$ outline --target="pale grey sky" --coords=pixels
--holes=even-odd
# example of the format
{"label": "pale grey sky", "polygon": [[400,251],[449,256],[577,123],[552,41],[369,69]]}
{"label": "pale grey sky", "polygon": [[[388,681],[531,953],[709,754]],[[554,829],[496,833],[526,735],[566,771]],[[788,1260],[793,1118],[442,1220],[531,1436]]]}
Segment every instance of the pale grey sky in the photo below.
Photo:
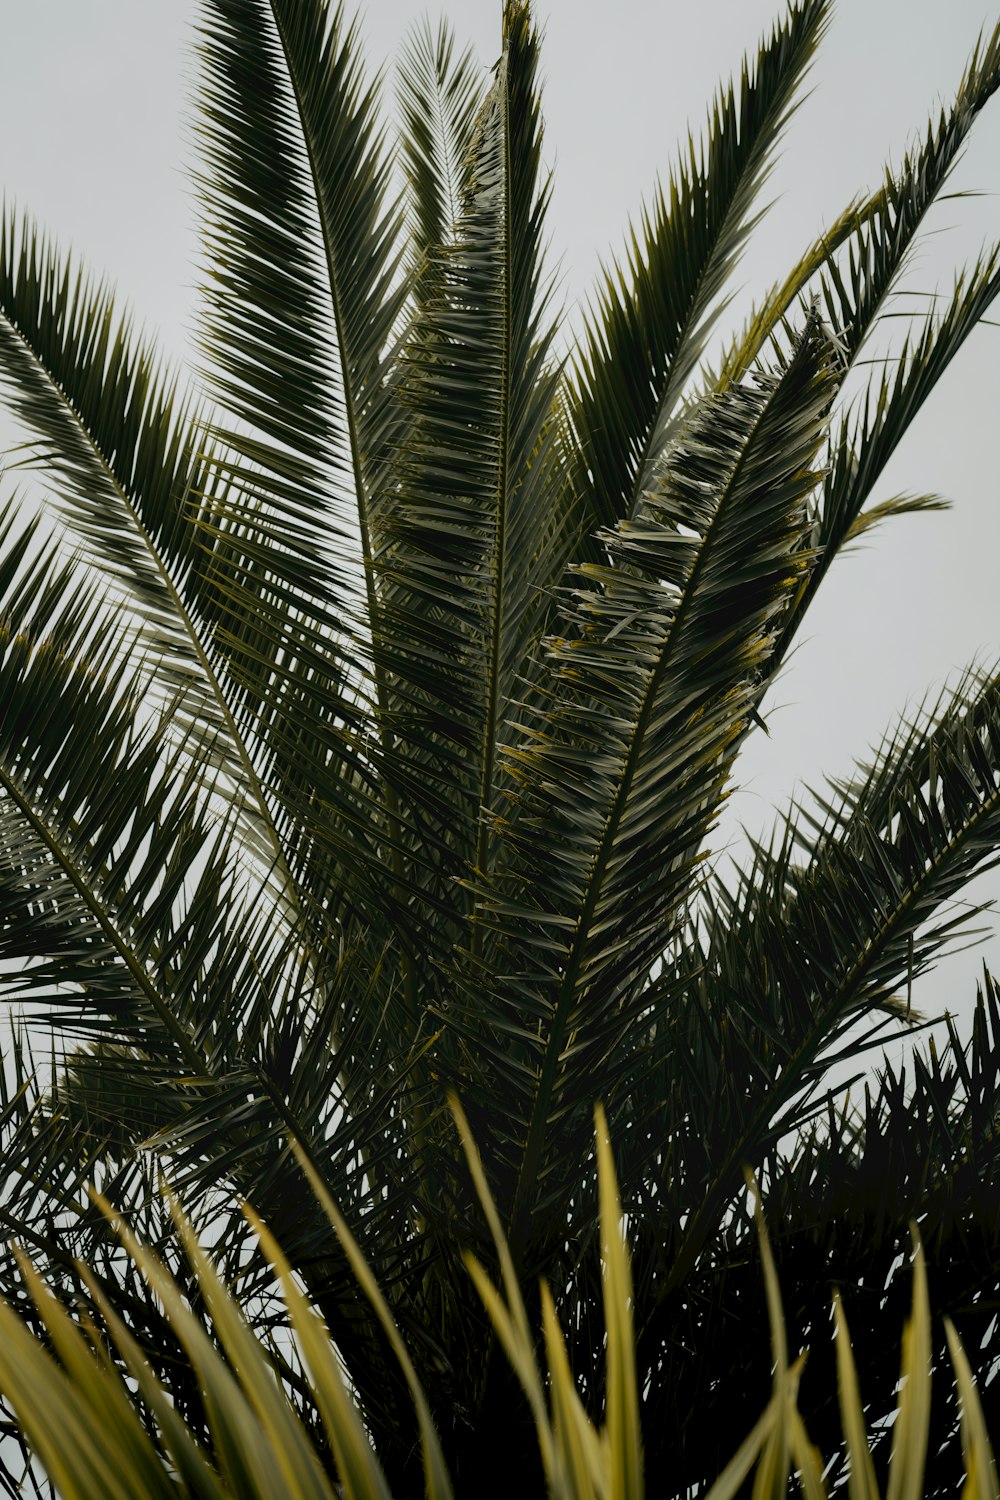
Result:
{"label": "pale grey sky", "polygon": [[[768,716],[773,737],[758,736],[744,762],[750,786],[734,802],[734,815],[760,830],[798,782],[845,771],[902,708],[972,658],[1000,658],[997,574],[1000,536],[996,441],[1000,328],[976,333],[886,476],[883,493],[938,490],[955,502],[950,514],[901,520],[877,533],[867,551],[842,561],[810,615],[805,643],[777,688]],[[184,174],[193,157],[191,111],[193,0],[0,0],[7,60],[0,118],[5,191],[116,280],[140,319],[160,329],[165,350],[181,358],[186,350],[195,293],[195,217]],[[599,7],[590,0],[537,0],[545,26],[546,150],[557,175],[550,222],[554,253],[562,256],[565,299],[572,302],[591,284],[599,256],[620,244],[626,222],[691,125],[699,132],[710,93],[782,9],[779,0],[705,0],[699,5],[630,0]],[[934,107],[951,97],[979,30],[997,22],[996,8],[970,0],[841,0],[813,77],[813,92],[794,121],[771,188],[780,201],[758,233],[744,267],[748,297],[776,277],[858,189],[875,185],[886,157],[897,156]],[[1000,99],[983,118],[952,184],[986,196],[950,202],[939,211],[909,283],[925,291],[950,286],[953,270],[1000,230]],[[376,65],[392,56],[407,25],[429,7],[409,0],[379,0],[368,7],[365,28]],[[499,0],[462,0],[445,9],[488,66],[499,51]],[[973,989],[978,958],[963,956],[924,984],[923,999],[964,1009]],[[987,951],[1000,966],[997,941]]]}

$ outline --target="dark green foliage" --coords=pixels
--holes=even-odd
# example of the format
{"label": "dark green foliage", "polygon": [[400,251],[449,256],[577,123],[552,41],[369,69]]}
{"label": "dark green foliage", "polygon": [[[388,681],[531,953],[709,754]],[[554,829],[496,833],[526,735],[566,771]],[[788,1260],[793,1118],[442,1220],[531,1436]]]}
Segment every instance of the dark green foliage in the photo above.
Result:
{"label": "dark green foliage", "polygon": [[[82,1308],[95,1303],[72,1258],[83,1255],[197,1437],[209,1439],[198,1383],[156,1300],[83,1190],[92,1180],[185,1279],[155,1179],[165,1163],[321,1451],[325,1442],[239,1204],[247,1198],[270,1225],[345,1358],[394,1493],[422,1492],[409,1386],[386,1334],[292,1159],[293,1145],[339,1207],[387,1297],[462,1492],[541,1482],[533,1420],[460,1260],[471,1249],[489,1266],[495,1253],[445,1101],[462,1098],[522,1284],[550,1284],[574,1371],[596,1420],[605,1357],[591,1120],[603,1100],[634,1252],[635,1318],[648,1470],[663,1494],[708,1479],[742,1436],[766,1378],[759,1265],[741,1199],[745,1164],[761,1176],[792,1338],[811,1341],[802,1408],[823,1451],[836,1449],[828,1292],[842,1284],[872,1425],[893,1408],[894,1343],[871,1332],[901,1296],[891,1272],[921,1222],[935,1310],[953,1317],[973,1357],[994,1431],[997,1292],[997,993],[987,975],[974,1029],[875,1081],[865,1109],[828,1083],[831,1062],[864,1066],[875,1043],[912,1025],[911,988],[957,933],[950,902],[1000,850],[1000,678],[979,671],[887,740],[850,781],[794,808],[734,877],[705,857],[744,744],[819,586],[838,554],[877,523],[941,500],[873,493],[910,424],[1000,290],[999,249],[990,246],[852,405],[845,397],[969,130],[1000,84],[1000,30],[980,43],[951,105],[875,192],[847,206],[735,335],[715,339],[763,183],[830,15],[827,0],[795,3],[713,106],[702,145],[690,142],[594,293],[577,349],[566,357],[545,253],[547,204],[535,21],[525,0],[503,6],[501,58],[490,76],[457,49],[447,26],[418,28],[401,62],[398,153],[349,18],[325,0],[205,0],[202,17],[203,391],[188,399],[100,288],[12,211],[0,224],[0,381],[48,503],[9,496],[0,517],[0,972],[43,1062],[12,1043],[4,1082],[2,1226]],[[0,1286],[24,1305],[20,1272],[5,1248]],[[933,1456],[950,1419],[936,1407]]]}

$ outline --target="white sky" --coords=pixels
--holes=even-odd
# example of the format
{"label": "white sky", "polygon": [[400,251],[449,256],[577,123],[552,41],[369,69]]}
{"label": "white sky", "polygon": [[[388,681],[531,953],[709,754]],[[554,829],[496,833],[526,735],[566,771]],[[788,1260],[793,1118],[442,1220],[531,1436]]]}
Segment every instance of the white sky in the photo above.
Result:
{"label": "white sky", "polygon": [[[750,785],[735,801],[733,816],[760,830],[800,779],[817,783],[824,772],[843,773],[903,707],[977,655],[990,662],[1000,655],[997,577],[1000,494],[995,459],[1000,331],[987,327],[973,337],[892,466],[881,493],[939,490],[955,502],[950,514],[901,520],[877,533],[867,552],[842,560],[808,619],[806,643],[777,687],[768,715],[772,738],[757,737],[743,763]],[[6,62],[0,110],[4,190],[113,278],[142,321],[160,329],[165,350],[185,356],[195,296],[195,215],[184,172],[191,160],[192,0],[0,0]],[[556,173],[550,228],[568,302],[586,292],[601,254],[620,245],[625,223],[690,126],[699,132],[710,93],[780,12],[779,0],[704,0],[698,5],[629,0],[598,8],[591,0],[536,0],[546,28],[546,151]],[[771,190],[781,201],[758,232],[744,266],[748,295],[773,281],[857,190],[875,185],[886,157],[897,156],[937,103],[951,98],[979,29],[995,24],[997,12],[973,0],[841,0],[813,77],[813,92],[794,121]],[[979,126],[952,185],[986,195],[944,205],[911,279],[922,290],[950,286],[953,270],[1000,230],[1000,106],[998,99]],[[409,23],[428,8],[408,0],[372,0],[365,22],[373,64],[388,60]],[[487,66],[499,52],[499,0],[458,0],[448,8],[460,36],[475,42]],[[921,1004],[968,1008],[980,958],[966,954],[939,970],[921,990]],[[1000,968],[996,939],[986,952]]]}

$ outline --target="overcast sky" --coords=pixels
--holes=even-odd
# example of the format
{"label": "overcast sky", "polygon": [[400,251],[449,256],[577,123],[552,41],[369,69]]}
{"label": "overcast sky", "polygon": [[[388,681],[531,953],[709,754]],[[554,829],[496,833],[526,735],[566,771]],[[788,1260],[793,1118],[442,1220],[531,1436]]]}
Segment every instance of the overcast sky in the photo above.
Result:
{"label": "overcast sky", "polygon": [[[984,328],[973,337],[886,477],[882,493],[940,491],[955,503],[950,514],[901,520],[877,533],[868,551],[842,560],[809,617],[804,644],[772,696],[769,741],[758,735],[745,759],[748,789],[735,800],[733,816],[760,830],[801,780],[817,783],[824,772],[843,773],[903,708],[977,655],[986,662],[1000,656],[997,441],[1000,329]],[[184,171],[191,162],[194,0],[0,0],[6,61],[0,116],[5,191],[115,280],[141,320],[159,329],[166,351],[184,358],[192,325],[196,278],[195,213]],[[620,246],[625,225],[690,128],[700,132],[709,95],[781,10],[776,0],[709,0],[686,5],[629,0],[599,7],[590,0],[537,0],[544,27],[546,154],[556,173],[550,227],[568,304],[587,292],[601,255]],[[897,157],[939,103],[951,98],[980,28],[994,25],[999,12],[974,0],[842,0],[770,188],[779,202],[758,232],[743,268],[747,298],[771,282],[859,189],[875,186],[886,158]],[[1000,105],[982,118],[952,184],[984,195],[950,202],[938,213],[909,281],[923,291],[949,287],[955,269],[1000,229]],[[406,0],[378,0],[365,15],[371,62],[386,64],[411,21],[429,7]],[[499,0],[462,0],[449,8],[460,36],[475,43],[486,66],[499,52]],[[923,1001],[967,1009],[979,960],[964,955],[924,985]],[[1000,968],[1000,946],[993,940],[988,951]]]}

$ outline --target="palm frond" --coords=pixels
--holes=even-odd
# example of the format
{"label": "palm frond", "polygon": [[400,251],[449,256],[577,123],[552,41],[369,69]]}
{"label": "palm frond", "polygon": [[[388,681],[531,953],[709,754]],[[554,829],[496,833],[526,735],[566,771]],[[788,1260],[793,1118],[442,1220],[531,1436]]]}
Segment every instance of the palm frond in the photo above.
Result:
{"label": "palm frond", "polygon": [[[34,532],[28,527],[17,545],[0,549],[0,952],[5,992],[30,1007],[63,1037],[58,1108],[85,1112],[99,1141],[114,1137],[123,1149],[158,1137],[175,1151],[180,1137],[199,1141],[198,1172],[210,1186],[295,1123],[302,1140],[318,1139],[354,1081],[354,1116],[361,1122],[373,1087],[384,1110],[398,1058],[381,1062],[377,1006],[352,1007],[342,953],[323,951],[311,916],[291,926],[279,894],[269,888],[259,849],[247,848],[239,818],[212,811],[221,768],[174,740],[169,717],[143,726],[149,668],[141,664],[123,677],[121,631],[96,614],[74,574],[54,575],[45,553],[29,562]],[[366,952],[361,987],[365,994],[379,969]],[[269,1134],[261,1139],[257,1117],[266,1117]],[[70,1053],[72,1039],[88,1045]]]}
{"label": "palm frond", "polygon": [[386,706],[371,648],[382,632],[372,558],[372,532],[397,417],[385,360],[408,292],[401,262],[402,207],[387,197],[384,142],[376,116],[377,93],[360,68],[357,28],[346,21],[342,6],[239,0],[206,0],[203,24],[203,135],[207,169],[201,180],[207,261],[204,343],[211,389],[232,417],[224,428],[234,489],[218,523],[228,544],[217,585],[228,608],[224,629],[278,789],[289,810],[294,867],[317,901],[346,889],[353,909],[390,900],[389,926],[406,924],[406,892],[398,885],[387,892],[379,872],[381,856],[366,830],[399,847],[391,763],[379,782],[371,762],[393,749],[378,727]]}
{"label": "palm frond", "polygon": [[[831,437],[831,464],[818,505],[817,559],[807,593],[797,608],[804,609],[843,542],[852,540],[873,524],[874,513],[864,508],[880,477],[927,398],[935,388],[970,335],[983,320],[1000,292],[1000,246],[958,277],[944,311],[935,309],[905,342],[898,356],[867,391],[855,415],[847,417]],[[892,513],[903,513],[913,506],[894,505]]]}
{"label": "palm frond", "polygon": [[498,307],[500,372],[494,508],[486,567],[489,586],[483,634],[485,699],[480,728],[480,821],[474,869],[485,870],[490,862],[490,816],[496,806],[501,750],[507,709],[525,654],[524,613],[536,604],[539,529],[548,532],[545,480],[551,477],[552,417],[556,377],[547,369],[550,332],[544,325],[543,254],[542,227],[550,190],[541,168],[541,119],[537,80],[538,40],[528,3],[509,0],[504,11],[504,47],[493,97],[483,117],[476,193],[483,199],[499,194],[501,266]]}
{"label": "palm frond", "polygon": [[[411,420],[384,520],[380,572],[386,601],[381,649],[397,695],[391,724],[417,775],[410,797],[420,799],[436,778],[450,793],[438,803],[448,846],[459,856],[451,875],[489,866],[491,827],[479,814],[498,805],[499,750],[508,735],[504,711],[549,606],[544,592],[567,545],[554,560],[552,543],[566,530],[565,486],[558,475],[562,427],[555,409],[556,377],[549,367],[541,232],[548,189],[541,172],[536,70],[537,40],[526,6],[510,5],[505,13],[505,45],[493,87],[480,112],[468,161],[464,202],[453,241],[433,251],[426,274],[434,284],[406,346],[402,398]],[[468,319],[469,304],[478,309],[474,327]]]}
{"label": "palm frond", "polygon": [[[509,1453],[522,1487],[632,1496],[643,1484],[670,1494],[720,1475],[718,1495],[782,1490],[791,1471],[817,1500],[825,1479],[796,1402],[814,1378],[828,1450],[837,1443],[834,1359],[814,1290],[843,1248],[841,1324],[895,1288],[910,1213],[923,1219],[931,1279],[952,1276],[945,1305],[971,1348],[996,1349],[975,1290],[997,1303],[997,993],[986,987],[968,1049],[953,1028],[902,1072],[886,1067],[859,1109],[853,1085],[885,1036],[918,1029],[913,987],[969,928],[961,885],[1000,858],[1000,675],[971,674],[934,709],[907,720],[850,779],[797,806],[733,877],[722,878],[707,844],[763,698],[833,558],[889,517],[943,502],[879,488],[906,430],[1000,291],[1000,253],[988,247],[863,383],[925,222],[978,115],[1000,84],[1000,27],[979,45],[957,95],[875,192],[855,198],[769,295],[713,367],[705,356],[787,121],[830,13],[829,0],[796,0],[728,89],[600,282],[578,350],[563,367],[547,247],[538,34],[531,0],[503,0],[501,60],[483,77],[444,25],[417,30],[401,65],[397,141],[380,124],[380,87],[363,72],[358,28],[337,0],[201,0],[205,403],[186,397],[106,291],[13,213],[0,221],[0,392],[49,491],[0,500],[0,991],[20,1026],[0,1066],[0,1285],[62,1361],[50,1387],[67,1428],[45,1438],[62,1482],[79,1447],[90,1489],[101,1481],[92,1434],[108,1418],[116,1482],[133,1458],[141,1486],[327,1493],[339,1468],[367,1495],[447,1493],[489,1489],[494,1445]],[[927,1300],[918,1295],[892,1470],[921,1455],[926,1433]],[[864,1450],[863,1389],[881,1463],[896,1373],[863,1336],[854,1381],[853,1452]],[[770,1402],[732,1464],[718,1444],[724,1395],[771,1382]],[[790,1289],[787,1335],[765,1237],[757,1260],[740,1194],[746,1159],[768,1193],[774,1258]],[[955,1345],[969,1464],[987,1465],[981,1414]],[[161,1167],[182,1190],[215,1266],[157,1188]],[[484,1154],[459,1149],[445,1100],[458,1092]],[[46,1386],[45,1355],[13,1330],[35,1394]],[[91,1177],[130,1228],[123,1241],[84,1189]],[[741,1318],[761,1333],[761,1350],[729,1360]],[[131,1425],[114,1370],[138,1388],[144,1426]],[[6,1245],[21,1239],[70,1314]],[[754,1313],[763,1265],[773,1342]],[[825,1346],[804,1372],[797,1337]]]}
{"label": "palm frond", "polygon": [[[67,666],[51,646],[1,636],[0,792],[3,812],[4,958],[21,963],[20,986],[55,1002],[63,984],[78,1026],[86,1027],[92,1018],[76,987],[92,998],[98,1011],[163,1041],[175,1067],[200,1073],[200,1053],[192,1038],[192,1018],[175,1015],[175,998],[148,966],[148,947],[132,930],[133,918],[155,932],[157,915],[177,901],[188,867],[206,852],[207,832],[189,813],[190,779],[156,740],[138,735],[129,703],[96,684],[79,666]],[[94,748],[81,756],[80,735]]]}
{"label": "palm frond", "polygon": [[[259,0],[208,0],[203,13],[203,136],[208,169],[202,180],[208,275],[204,338],[212,389],[241,427],[225,435],[245,461],[238,471],[249,492],[239,511],[241,525],[253,537],[255,499],[266,497],[275,521],[284,531],[302,608],[313,594],[320,605],[329,602],[331,580],[340,571],[333,558],[351,553],[351,534],[359,538],[372,632],[377,631],[370,534],[388,431],[383,360],[406,293],[399,272],[400,209],[385,202],[382,136],[375,119],[375,94],[362,75],[355,27],[347,24],[340,6]],[[341,628],[358,627],[358,601]]]}
{"label": "palm frond", "polygon": [[[151,805],[165,829],[154,832],[148,856],[136,871],[135,842],[115,853],[105,874],[68,826],[73,804],[58,817],[45,807],[26,820],[38,849],[5,817],[0,912],[5,918],[0,961],[24,961],[16,994],[57,1030],[63,1044],[47,1097],[4,1143],[12,1169],[0,1213],[10,1231],[42,1234],[40,1248],[59,1263],[61,1249],[93,1247],[94,1225],[79,1197],[83,1177],[98,1169],[114,1197],[136,1204],[136,1180],[116,1167],[152,1152],[167,1154],[188,1191],[210,1210],[224,1184],[261,1202],[309,1279],[345,1351],[353,1349],[370,1409],[390,1422],[396,1397],[371,1340],[378,1330],[356,1317],[353,1279],[327,1243],[328,1235],[291,1169],[288,1141],[296,1142],[357,1224],[382,1274],[394,1279],[407,1256],[414,1192],[399,1170],[406,1129],[398,1100],[411,1061],[373,999],[378,971],[368,951],[323,966],[300,932],[279,948],[266,908],[240,914],[210,857],[194,878],[202,843],[193,835],[169,857],[172,809]],[[240,1264],[247,1228],[212,1211],[215,1247]],[[61,1182],[62,1220],[56,1239],[33,1219],[42,1183],[50,1204]],[[93,727],[79,696],[63,690],[57,700],[81,728]],[[27,799],[18,780],[0,769],[0,785],[22,816]],[[127,795],[141,768],[118,762],[115,785]],[[140,818],[123,813],[128,832],[142,846],[150,830]],[[147,1328],[150,1314],[140,1305],[135,1328]],[[168,761],[163,780],[175,783]]]}
{"label": "palm frond", "polygon": [[[112,622],[126,596],[135,606],[133,627],[111,629],[122,650],[122,668],[138,653],[159,663],[149,691],[169,703],[177,742],[183,739],[192,755],[218,767],[220,796],[239,808],[250,845],[255,845],[292,911],[301,902],[286,863],[277,820],[281,819],[265,780],[276,781],[259,767],[254,727],[241,707],[241,680],[230,648],[233,616],[229,595],[234,570],[234,533],[218,529],[228,500],[216,460],[205,453],[206,439],[198,414],[159,368],[154,349],[131,331],[128,320],[117,317],[108,291],[9,211],[0,228],[0,346],[9,405],[29,433],[28,462],[42,465],[68,534],[77,539],[85,559],[104,573],[111,585],[100,619]],[[81,580],[41,581],[50,568],[43,560],[19,583],[20,595],[36,590],[44,600],[54,587],[71,599]],[[12,563],[23,553],[17,500],[6,504],[2,519],[2,547],[12,549]],[[106,628],[98,622],[100,609],[90,583],[72,605],[77,614],[91,599],[94,638]],[[287,657],[292,637],[280,624],[257,627],[262,639],[278,636]],[[60,552],[58,536],[44,538],[54,568]],[[249,633],[239,642],[245,653],[255,640]]]}
{"label": "palm frond", "polygon": [[164,553],[181,577],[198,567],[198,539],[185,511],[208,482],[201,458],[202,435],[189,403],[182,399],[148,343],[133,335],[128,319],[116,318],[109,292],[71,260],[61,258],[33,224],[7,208],[0,224],[0,342],[3,388],[10,407],[28,432],[28,461],[43,468],[61,503],[64,519],[88,544],[88,557],[135,593],[145,612],[151,637],[174,664],[190,664],[193,648],[185,632],[172,573],[163,560]]}
{"label": "palm frond", "polygon": [[938,120],[928,125],[924,142],[907,153],[898,171],[886,173],[877,213],[868,217],[856,240],[849,243],[845,265],[834,258],[820,278],[822,296],[831,322],[842,338],[848,357],[852,362],[870,334],[896,285],[928,212],[938,198],[980,113],[1000,87],[1000,24],[985,41],[980,39],[961,81],[952,107],[941,111]]}
{"label": "palm frond", "polygon": [[602,535],[613,563],[581,566],[565,637],[551,641],[550,706],[507,757],[522,803],[518,820],[500,826],[510,852],[494,886],[479,890],[480,920],[499,934],[492,970],[500,975],[486,1027],[482,1010],[463,1019],[512,1106],[497,1152],[509,1153],[516,1182],[516,1241],[525,1233],[557,1118],[562,1130],[582,1126],[577,1100],[615,1090],[608,1062],[642,1009],[641,990],[694,876],[702,839],[712,824],[762,660],[768,655],[774,613],[796,586],[807,495],[817,482],[812,468],[841,367],[834,345],[815,319],[806,328],[788,365],[709,402],[667,461],[644,516]]}
{"label": "palm frond", "polygon": [[698,1053],[691,1061],[705,1099],[696,1149],[704,1174],[682,1171],[695,1202],[671,1280],[681,1281],[738,1185],[741,1161],[752,1160],[782,1135],[800,1129],[813,1111],[812,1097],[832,1057],[849,1061],[864,1042],[848,1034],[853,1023],[879,1009],[909,1019],[913,984],[967,926],[975,911],[955,913],[950,903],[973,874],[994,864],[1000,809],[995,770],[1000,754],[1000,690],[997,678],[965,680],[937,714],[918,716],[889,738],[870,768],[820,801],[818,813],[802,805],[775,855],[761,848],[734,898],[722,901],[703,950],[702,1004],[689,1012]]}
{"label": "palm frond", "polygon": [[[984,1372],[998,1355],[995,1319],[1000,1272],[997,1254],[997,1177],[1000,1160],[995,1109],[1000,1021],[995,983],[985,976],[968,1039],[960,1037],[952,1021],[944,1045],[923,1044],[905,1065],[884,1063],[859,1095],[828,1103],[807,1130],[774,1146],[762,1159],[761,1184],[790,1336],[811,1352],[802,1378],[801,1401],[814,1440],[832,1459],[827,1481],[834,1494],[845,1481],[834,1350],[830,1342],[827,1288],[840,1287],[841,1313],[846,1306],[876,1466],[887,1459],[890,1429],[883,1419],[895,1408],[899,1376],[897,1353],[883,1338],[884,1321],[901,1320],[909,1298],[905,1268],[913,1222],[919,1221],[935,1306],[955,1319],[968,1346],[982,1350]],[[696,1487],[709,1481],[728,1455],[723,1433],[732,1398],[755,1404],[768,1380],[767,1327],[749,1219],[741,1214],[721,1220],[694,1275],[648,1312],[638,1338],[639,1382],[648,1384],[647,1431],[670,1419],[679,1400],[692,1414],[691,1425],[676,1439],[669,1468],[652,1466],[647,1480]],[[668,1276],[675,1242],[668,1226],[676,1223],[673,1206],[656,1223],[658,1193],[631,1210],[630,1223],[641,1213],[649,1229],[632,1247],[639,1305],[652,1308],[651,1291]],[[943,1498],[960,1489],[954,1409],[949,1403],[933,1417],[926,1494]],[[1000,1413],[994,1380],[981,1387],[987,1419],[994,1428]],[[721,1362],[730,1372],[732,1387],[713,1378]],[[742,1331],[738,1354],[734,1350],[733,1331]],[[936,1335],[935,1364],[944,1342]]]}
{"label": "palm frond", "polygon": [[99,1143],[112,1142],[120,1154],[152,1146],[169,1152],[200,1191],[215,1192],[223,1179],[241,1183],[280,1220],[279,1203],[296,1218],[296,1193],[288,1193],[284,1140],[290,1135],[330,1168],[345,1207],[376,1192],[386,1210],[365,1217],[391,1241],[387,1222],[409,1213],[413,1192],[401,1190],[391,1120],[397,1094],[413,1061],[394,1021],[393,994],[370,941],[348,952],[320,949],[311,919],[291,928],[254,863],[241,867],[232,821],[220,825],[205,812],[206,796],[164,734],[136,727],[136,685],[101,676],[99,658],[86,667],[64,637],[38,641],[23,631],[0,637],[0,960],[6,989],[63,1039],[51,1107]]}
{"label": "palm frond", "polygon": [[882,315],[917,242],[928,213],[941,194],[979,115],[1000,87],[1000,26],[984,41],[981,37],[959,85],[954,103],[929,124],[923,141],[907,152],[897,170],[887,169],[883,185],[863,201],[849,206],[751,316],[742,334],[729,345],[712,380],[712,387],[743,376],[802,295],[820,294],[832,325],[843,341],[846,356],[852,365]]}
{"label": "palm frond", "polygon": [[814,504],[814,520],[809,543],[812,555],[802,587],[791,601],[762,684],[761,698],[785,661],[805,615],[833,563],[842,550],[888,517],[943,508],[945,502],[936,496],[894,496],[869,506],[869,501],[885,469],[924,404],[972,333],[982,322],[1000,291],[1000,246],[958,277],[945,309],[932,311],[910,335],[856,404],[837,423],[829,439],[829,468]]}
{"label": "palm frond", "polygon": [[443,17],[434,28],[427,18],[413,27],[406,40],[397,65],[397,91],[402,130],[401,143],[410,197],[409,237],[419,281],[435,251],[453,241],[469,189],[474,160],[472,148],[475,125],[484,98],[483,72],[470,46],[457,55],[454,32]]}
{"label": "palm frond", "polygon": [[740,81],[719,92],[710,117],[708,135],[699,152],[692,138],[686,154],[633,231],[624,266],[613,263],[598,290],[574,372],[569,405],[581,453],[576,485],[586,491],[592,527],[631,518],[673,428],[680,400],[723,304],[719,301],[754,223],[754,203],[765,180],[780,136],[796,106],[796,95],[828,22],[829,6],[822,0],[794,4],[752,61],[744,60]]}

